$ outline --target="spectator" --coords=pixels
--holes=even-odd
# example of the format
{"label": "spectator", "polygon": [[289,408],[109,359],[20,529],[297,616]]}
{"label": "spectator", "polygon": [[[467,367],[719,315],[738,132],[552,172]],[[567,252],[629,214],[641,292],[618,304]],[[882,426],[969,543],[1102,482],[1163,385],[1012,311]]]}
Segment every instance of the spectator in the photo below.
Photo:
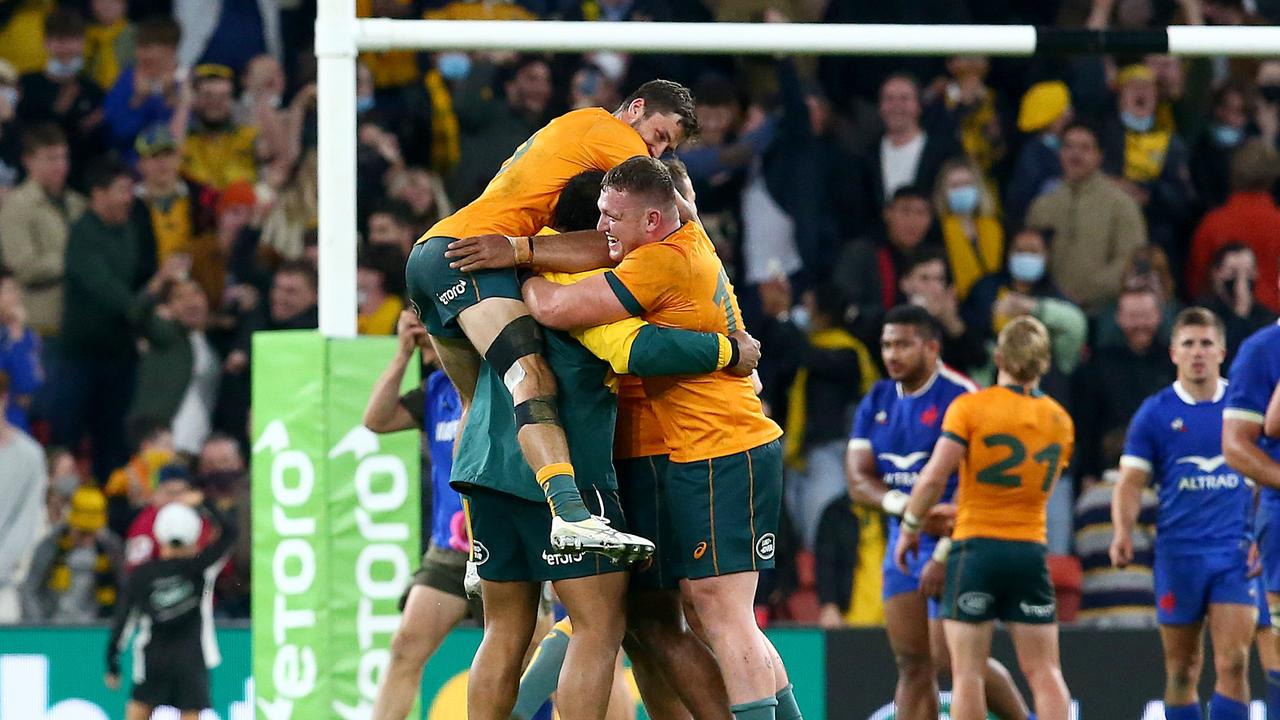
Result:
{"label": "spectator", "polygon": [[1000,113],[1001,109],[997,92],[985,83],[990,67],[988,58],[981,56],[954,56],[946,60],[947,76],[939,77],[925,92],[927,125],[935,132],[959,139],[963,154],[969,158],[982,183],[988,182],[995,167],[1003,158],[1007,149]]}
{"label": "spectator", "polygon": [[47,450],[49,486],[46,496],[46,516],[47,526],[51,527],[65,521],[69,508],[71,499],[79,488],[84,484],[75,457],[67,449],[54,447]]}
{"label": "spectator", "polygon": [[824,511],[818,525],[815,547],[815,576],[818,599],[820,606],[818,624],[827,630],[846,626],[880,626],[884,624],[884,610],[882,597],[883,575],[881,570],[887,542],[887,528],[882,515],[879,511],[854,504],[845,496],[832,501]]}
{"label": "spectator", "polygon": [[1259,305],[1255,298],[1255,288],[1258,283],[1258,269],[1256,257],[1249,247],[1241,243],[1230,243],[1219,248],[1215,254],[1210,271],[1209,294],[1201,304],[1222,319],[1225,326],[1227,354],[1222,367],[1230,367],[1239,346],[1249,335],[1276,320],[1276,314]]}
{"label": "spectator", "polygon": [[256,128],[237,125],[233,118],[234,88],[234,73],[227,66],[206,64],[195,67],[193,82],[192,122],[182,147],[182,171],[185,176],[198,183],[222,190],[235,181],[257,182],[257,162],[271,158],[277,150],[270,145],[270,135],[261,135]]}
{"label": "spectator", "polygon": [[129,413],[133,417],[143,416],[164,419],[172,429],[174,446],[177,451],[193,457],[198,454],[205,440],[212,431],[212,416],[216,402],[222,358],[211,344],[206,334],[209,317],[208,301],[201,287],[194,280],[176,280],[169,284],[164,303],[156,306],[142,326],[145,346],[138,369],[137,388]]}
{"label": "spectator", "polygon": [[267,266],[278,260],[261,247],[260,227],[265,207],[258,203],[255,188],[242,180],[228,186],[217,198],[215,210],[216,221],[212,236],[203,238],[199,245],[205,252],[192,276],[203,288],[212,308],[217,302],[219,312],[235,314],[249,309],[256,304],[258,296],[270,286],[270,275]]}
{"label": "spectator", "polygon": [[980,335],[977,328],[969,326],[960,315],[956,292],[944,255],[940,251],[930,250],[915,255],[907,266],[899,284],[901,301],[924,307],[939,324],[942,331],[942,344],[941,357],[945,363],[965,374],[987,364],[988,360],[984,336]]}
{"label": "spectator", "polygon": [[25,621],[64,624],[92,623],[111,616],[123,578],[123,553],[121,539],[106,527],[106,499],[98,488],[87,486],[79,489],[72,495],[67,521],[54,527],[37,546],[23,589],[23,617]]}
{"label": "spectator", "polygon": [[394,174],[388,183],[388,194],[391,198],[405,202],[411,210],[411,225],[416,235],[424,232],[440,219],[452,213],[453,208],[444,191],[444,184],[436,173],[420,168],[410,167],[399,173]]}
{"label": "spectator", "polygon": [[1027,225],[1054,230],[1051,265],[1054,280],[1068,297],[1088,311],[1093,311],[1119,296],[1121,275],[1124,264],[1134,248],[1146,244],[1146,227],[1139,207],[1129,196],[1101,172],[1102,156],[1095,133],[1088,127],[1076,124],[1064,131],[1060,155],[1065,182],[1056,189],[1037,198],[1028,212]]}
{"label": "spectator", "polygon": [[0,35],[0,58],[12,64],[19,73],[35,72],[43,67],[47,59],[43,43],[43,27],[46,16],[52,11],[54,4],[45,0],[16,0],[7,6],[1,20]]}
{"label": "spectator", "polygon": [[0,625],[17,622],[21,615],[19,589],[33,545],[32,539],[42,535],[45,527],[43,510],[48,479],[43,450],[33,438],[7,421],[5,409],[10,400],[8,375],[0,369],[0,507],[5,508],[0,524]]}
{"label": "spectator", "polygon": [[[1182,307],[1175,295],[1175,289],[1168,259],[1158,246],[1148,245],[1135,250],[1125,264],[1121,282],[1123,289],[1150,289],[1156,292],[1161,307],[1161,318],[1157,335],[1163,338],[1170,336],[1176,316]],[[1110,304],[1094,319],[1092,344],[1095,349],[1102,347],[1119,347],[1128,343],[1115,320],[1114,304]]]}
{"label": "spectator", "polygon": [[918,83],[909,75],[896,74],[888,77],[881,86],[879,97],[879,115],[884,128],[882,136],[872,145],[864,159],[863,181],[869,193],[867,207],[875,209],[884,208],[899,188],[912,185],[927,188],[933,187],[939,170],[946,159],[962,152],[953,138],[943,135],[926,133],[920,125],[921,109]]}
{"label": "spectator", "polygon": [[1111,518],[1111,505],[1119,473],[1115,469],[1105,471],[1101,480],[1087,479],[1075,506],[1074,521],[1074,546],[1083,570],[1080,610],[1077,625],[1102,629],[1127,628],[1149,628],[1155,625],[1155,603],[1152,570],[1154,556],[1153,545],[1158,500],[1154,491],[1149,488],[1143,491],[1140,513],[1134,536],[1134,559],[1125,567],[1117,570],[1110,565],[1109,549],[1113,534]]}
{"label": "spectator", "polygon": [[301,135],[293,125],[293,109],[282,106],[282,99],[286,90],[286,79],[280,62],[273,55],[263,54],[252,59],[244,71],[242,79],[243,89],[233,111],[233,121],[237,126],[253,129],[268,147],[272,148],[275,162],[291,163],[300,152]]}
{"label": "spectator", "polygon": [[1060,152],[1064,132],[1074,118],[1069,89],[1065,83],[1056,80],[1037,83],[1029,88],[1022,99],[1017,121],[1019,131],[1028,134],[1017,156],[1005,193],[1004,211],[1007,222],[1014,226],[1021,224],[1033,201],[1040,196],[1056,188],[1061,181],[1062,171]]}
{"label": "spectator", "polygon": [[114,160],[100,160],[86,173],[90,193],[89,210],[72,227],[66,253],[66,305],[64,309],[56,412],[53,416],[55,442],[76,449],[86,428],[92,440],[94,476],[103,477],[127,460],[127,444],[124,437],[123,422],[135,386],[136,368],[135,330],[151,304],[158,298],[165,282],[189,272],[189,259],[174,256],[156,271],[154,240],[144,234],[132,217],[133,182],[128,168]]}
{"label": "spectator", "polygon": [[21,95],[19,75],[10,63],[0,59],[0,200],[7,196],[18,181],[18,166],[21,154],[20,122],[17,115],[20,105]]}
{"label": "spectator", "polygon": [[[124,556],[126,573],[131,573],[141,565],[160,557],[160,546],[155,537],[155,520],[160,509],[173,502],[177,502],[192,490],[189,472],[183,464],[167,464],[159,469],[154,490],[149,502],[138,514],[130,525],[126,537]],[[207,520],[202,525],[197,547],[203,547],[211,539],[212,529]]]}
{"label": "spectator", "polygon": [[846,289],[854,309],[854,331],[866,344],[878,343],[880,320],[887,310],[897,304],[898,284],[906,265],[921,248],[930,233],[932,218],[929,200],[922,190],[913,185],[897,189],[883,212],[883,232],[852,242],[844,248],[833,272],[833,282]]}
{"label": "spectator", "polygon": [[85,50],[85,25],[80,15],[68,9],[57,9],[47,17],[45,23],[45,45],[50,59],[42,70],[23,75],[21,79],[21,103],[18,109],[19,120],[26,126],[46,122],[59,126],[68,140],[73,171],[72,176],[78,178],[85,164],[105,150],[105,134],[103,106],[104,93],[83,70]]}
{"label": "spectator", "polygon": [[1072,416],[1083,420],[1076,424],[1076,476],[1086,486],[1100,477],[1104,469],[1116,466],[1129,420],[1145,398],[1173,381],[1174,375],[1158,333],[1161,318],[1159,296],[1155,290],[1148,288],[1125,289],[1118,301],[1115,318],[1125,340],[1124,346],[1099,348],[1071,377],[1071,407]]}
{"label": "spectator", "polygon": [[957,157],[944,163],[939,173],[933,196],[934,208],[937,215],[949,266],[953,275],[958,299],[963,301],[974,284],[982,277],[999,270],[1004,253],[1004,232],[996,213],[996,203],[978,170],[969,158]]}
{"label": "spectator", "polygon": [[318,181],[316,152],[310,149],[297,162],[287,183],[280,189],[274,203],[266,214],[262,227],[261,242],[265,248],[286,260],[294,260],[302,257],[306,249],[306,235],[318,227]]}
{"label": "spectator", "polygon": [[20,288],[15,278],[6,271],[0,268],[0,370],[6,374],[8,379],[8,401],[6,405],[6,414],[9,424],[30,434],[29,412],[35,394],[46,381],[42,363],[42,340],[27,323],[27,315]]}
{"label": "spectator", "polygon": [[596,65],[588,61],[581,64],[575,71],[570,81],[570,93],[569,104],[571,109],[577,109],[597,107],[614,108],[621,104],[622,97],[616,83]]}
{"label": "spectator", "polygon": [[133,454],[126,464],[112,472],[104,488],[108,503],[108,517],[110,529],[121,537],[127,536],[128,529],[138,512],[151,501],[159,470],[173,461],[175,456],[173,433],[165,420],[135,415],[129,422],[129,434]]}
{"label": "spectator", "polygon": [[221,278],[208,277],[217,272],[218,248],[211,232],[213,224],[212,199],[215,195],[214,190],[185,180],[179,172],[181,148],[167,126],[158,123],[140,133],[135,143],[141,180],[134,191],[138,201],[135,211],[136,221],[141,227],[149,227],[155,239],[156,252],[155,263],[162,264],[171,257],[185,255],[191,259],[192,270],[211,297],[218,297],[221,291]]}
{"label": "spectator", "polygon": [[112,87],[123,70],[135,63],[137,36],[137,28],[127,17],[127,0],[91,0],[92,21],[86,30],[85,71],[104,92]]}
{"label": "spectator", "polygon": [[1237,84],[1226,84],[1214,93],[1212,108],[1212,121],[1199,136],[1192,150],[1190,168],[1192,184],[1195,188],[1200,207],[1204,212],[1218,207],[1227,201],[1231,188],[1230,182],[1232,154],[1246,141],[1249,117],[1252,113],[1250,88]]}
{"label": "spectator", "polygon": [[783,279],[760,285],[763,309],[767,319],[760,336],[763,344],[790,349],[779,360],[766,366],[762,376],[773,417],[781,419],[787,432],[784,450],[787,470],[785,490],[788,510],[803,548],[813,550],[820,516],[833,499],[847,495],[844,467],[844,454],[855,404],[879,378],[874,359],[865,346],[843,327],[846,302],[842,289],[827,283],[803,292],[802,306],[790,309],[791,289]]}
{"label": "spectator", "polygon": [[[225,512],[235,518],[237,528],[249,528],[251,520],[251,495],[245,460],[238,443],[226,434],[215,433],[208,438],[200,452],[197,467],[196,485],[213,504],[226,508]],[[217,605],[215,611],[221,617],[250,618],[251,533],[242,532],[238,536],[225,569],[218,576],[215,587]]]}
{"label": "spectator", "polygon": [[359,255],[357,271],[357,300],[358,306],[357,329],[359,334],[370,335],[390,335],[395,333],[397,320],[404,305],[402,297],[405,291],[404,282],[404,269],[406,258],[398,248],[374,245],[367,248]]}
{"label": "spectator", "polygon": [[0,253],[6,265],[12,269],[26,299],[30,325],[43,335],[57,335],[61,325],[65,258],[70,224],[78,220],[86,208],[85,198],[65,186],[69,170],[68,149],[65,137],[54,125],[39,125],[26,131],[23,137],[23,162],[28,179],[12,192],[0,208]]}
{"label": "spectator", "polygon": [[205,0],[173,0],[173,15],[182,27],[182,41],[178,49],[178,57],[183,67],[191,67],[199,63],[215,63],[230,67],[233,72],[239,73],[251,59],[263,53],[281,57],[280,0],[222,0],[214,5]]}
{"label": "spectator", "polygon": [[[1252,249],[1260,265],[1259,270],[1263,278],[1275,278],[1280,270],[1280,210],[1271,194],[1271,188],[1280,172],[1280,153],[1271,145],[1261,140],[1248,140],[1233,154],[1231,178],[1232,193],[1224,205],[1206,214],[1193,237],[1185,278],[1190,298],[1201,297],[1206,293],[1210,260],[1222,246],[1236,242],[1242,243]],[[1255,299],[1272,312],[1280,311],[1280,294],[1274,282],[1260,282],[1255,289]]]}
{"label": "spectator", "polygon": [[167,18],[156,18],[140,23],[137,35],[136,64],[121,73],[105,98],[105,114],[113,148],[131,158],[136,137],[144,129],[156,123],[169,123],[177,106],[182,89],[179,84],[177,58],[176,54],[181,32],[177,24]]}
{"label": "spectator", "polygon": [[405,202],[397,200],[387,200],[378,205],[369,215],[367,222],[368,232],[367,239],[370,246],[388,246],[393,248],[405,258],[409,256],[416,241],[421,234],[426,231],[427,227],[417,227],[412,217],[413,211]]}
{"label": "spectator", "polygon": [[1104,169],[1144,211],[1150,242],[1162,248],[1177,268],[1183,263],[1182,238],[1194,195],[1189,183],[1188,152],[1183,141],[1171,127],[1157,122],[1157,89],[1154,75],[1146,65],[1130,65],[1117,74],[1119,116],[1108,122],[1100,139],[1104,160]]}

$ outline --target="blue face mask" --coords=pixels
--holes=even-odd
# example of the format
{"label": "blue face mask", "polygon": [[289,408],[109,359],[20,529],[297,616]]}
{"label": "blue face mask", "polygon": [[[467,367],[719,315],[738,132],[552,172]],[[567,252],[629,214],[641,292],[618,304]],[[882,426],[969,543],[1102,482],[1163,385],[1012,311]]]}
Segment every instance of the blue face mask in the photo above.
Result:
{"label": "blue face mask", "polygon": [[1121,112],[1121,121],[1125,128],[1133,132],[1143,133],[1148,132],[1154,127],[1155,120],[1154,114],[1144,118],[1136,116],[1127,112]]}
{"label": "blue face mask", "polygon": [[971,215],[977,207],[980,197],[979,190],[976,184],[947,189],[947,200],[950,210],[954,213],[962,215]]}
{"label": "blue face mask", "polygon": [[64,62],[51,57],[46,66],[46,72],[51,76],[58,79],[65,79],[73,77],[80,72],[84,65],[84,61],[82,57],[76,57],[69,61]]}
{"label": "blue face mask", "polygon": [[1046,268],[1046,260],[1044,256],[1034,253],[1015,253],[1010,254],[1008,265],[1010,275],[1017,281],[1029,283],[1036,283],[1044,276]]}
{"label": "blue face mask", "polygon": [[361,97],[357,97],[356,102],[356,107],[357,113],[363,113],[373,108],[375,104],[375,97],[371,95],[369,96]]}
{"label": "blue face mask", "polygon": [[808,310],[804,305],[799,305],[790,310],[790,318],[793,324],[800,330],[807,333],[811,327],[811,318]]}
{"label": "blue face mask", "polygon": [[1238,145],[1243,138],[1243,129],[1232,126],[1223,124],[1216,124],[1212,126],[1213,139],[1220,147],[1232,148]]}
{"label": "blue face mask", "polygon": [[1057,134],[1049,133],[1045,133],[1042,137],[1042,141],[1046,147],[1055,152],[1059,150],[1061,146],[1061,139]]}
{"label": "blue face mask", "polygon": [[466,53],[456,52],[449,52],[440,54],[437,60],[437,66],[441,74],[446,80],[453,81],[461,80],[468,76],[471,68],[471,59]]}

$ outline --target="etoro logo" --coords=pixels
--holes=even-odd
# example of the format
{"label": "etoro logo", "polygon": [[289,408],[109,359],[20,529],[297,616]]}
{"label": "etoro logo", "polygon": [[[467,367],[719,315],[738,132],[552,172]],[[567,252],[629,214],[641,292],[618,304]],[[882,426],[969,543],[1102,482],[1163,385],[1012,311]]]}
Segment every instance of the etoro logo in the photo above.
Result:
{"label": "etoro logo", "polygon": [[969,614],[978,615],[984,614],[992,603],[994,599],[992,595],[984,592],[971,591],[961,594],[958,599],[957,603],[960,609]]}
{"label": "etoro logo", "polygon": [[441,304],[446,305],[459,297],[466,291],[467,283],[466,279],[459,279],[455,284],[447,289],[438,296]]}
{"label": "etoro logo", "polygon": [[764,560],[771,560],[775,554],[775,537],[773,533],[766,533],[758,538],[755,547],[755,551],[758,557]]}

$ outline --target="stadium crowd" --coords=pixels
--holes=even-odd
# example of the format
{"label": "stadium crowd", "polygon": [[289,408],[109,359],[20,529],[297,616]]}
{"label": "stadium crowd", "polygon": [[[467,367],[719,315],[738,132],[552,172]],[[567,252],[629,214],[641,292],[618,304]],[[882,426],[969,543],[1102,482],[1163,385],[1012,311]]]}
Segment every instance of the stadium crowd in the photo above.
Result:
{"label": "stadium crowd", "polygon": [[[568,109],[616,105],[632,88],[653,77],[672,78],[693,88],[702,136],[678,149],[696,191],[697,209],[742,299],[746,325],[766,348],[760,367],[767,409],[786,431],[786,508],[777,569],[760,589],[759,616],[833,626],[883,623],[879,584],[886,525],[880,512],[850,503],[844,461],[854,407],[883,372],[878,347],[884,313],[903,302],[925,307],[943,330],[942,360],[983,385],[994,381],[994,337],[1013,318],[1032,314],[1052,333],[1053,367],[1043,386],[1077,419],[1076,459],[1050,505],[1051,567],[1063,598],[1063,621],[1154,626],[1149,536],[1126,572],[1109,572],[1110,504],[1127,425],[1143,399],[1174,381],[1166,349],[1173,317],[1187,304],[1208,306],[1226,323],[1229,352],[1279,312],[1280,61],[1132,57],[772,58],[387,52],[362,55],[357,79],[358,325],[363,334],[393,334],[405,300],[404,264],[416,238],[437,219],[475,198],[512,150],[552,117]],[[252,332],[317,326],[314,0],[13,0],[0,10],[0,622],[82,622],[108,618],[124,574],[156,553],[150,533],[157,509],[191,487],[230,501],[248,528],[247,438]],[[833,0],[540,0],[504,1],[358,0],[361,15],[469,19],[1004,23],[1131,29],[1175,24],[1264,24],[1280,19],[1280,3],[1264,0],[1066,0],[1031,3]],[[248,617],[248,532],[215,586],[218,614]],[[1152,496],[1140,524],[1151,527]]]}

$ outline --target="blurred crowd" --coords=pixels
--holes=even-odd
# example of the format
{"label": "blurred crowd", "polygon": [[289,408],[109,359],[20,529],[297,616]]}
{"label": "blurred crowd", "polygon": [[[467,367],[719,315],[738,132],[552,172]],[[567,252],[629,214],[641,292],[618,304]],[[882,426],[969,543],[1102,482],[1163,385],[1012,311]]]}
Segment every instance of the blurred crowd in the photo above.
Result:
{"label": "blurred crowd", "polygon": [[[699,214],[735,283],[749,328],[766,346],[761,372],[768,409],[787,430],[787,558],[761,590],[762,616],[835,625],[878,622],[873,601],[885,526],[877,513],[850,507],[842,461],[853,407],[882,372],[877,345],[884,311],[905,301],[926,307],[944,330],[942,357],[953,368],[989,384],[995,334],[1015,316],[1035,315],[1053,335],[1054,365],[1045,387],[1077,417],[1078,455],[1051,508],[1051,551],[1066,558],[1085,597],[1079,620],[1111,622],[1108,601],[1088,537],[1100,533],[1127,422],[1143,398],[1172,381],[1166,331],[1180,307],[1202,303],[1226,320],[1230,349],[1279,312],[1280,210],[1275,201],[1280,161],[1280,61],[1129,56],[790,58],[589,53],[584,55],[397,51],[361,55],[357,78],[358,328],[363,334],[391,334],[404,301],[403,265],[414,242],[435,220],[475,198],[510,152],[553,116],[574,108],[616,105],[633,87],[656,76],[680,81],[694,90],[702,137],[677,148],[695,187]],[[9,0],[0,8],[0,621],[78,622],[107,616],[124,573],[155,552],[149,530],[156,508],[190,488],[217,495],[248,513],[247,441],[252,332],[317,326],[314,0]],[[1043,2],[812,0],[356,0],[359,15],[435,19],[558,19],[599,21],[687,21],[901,23],[1009,23],[1128,31],[1179,24],[1251,25],[1280,20],[1278,0],[1047,0]],[[225,617],[248,617],[248,545],[238,548],[216,585],[216,612]]]}

